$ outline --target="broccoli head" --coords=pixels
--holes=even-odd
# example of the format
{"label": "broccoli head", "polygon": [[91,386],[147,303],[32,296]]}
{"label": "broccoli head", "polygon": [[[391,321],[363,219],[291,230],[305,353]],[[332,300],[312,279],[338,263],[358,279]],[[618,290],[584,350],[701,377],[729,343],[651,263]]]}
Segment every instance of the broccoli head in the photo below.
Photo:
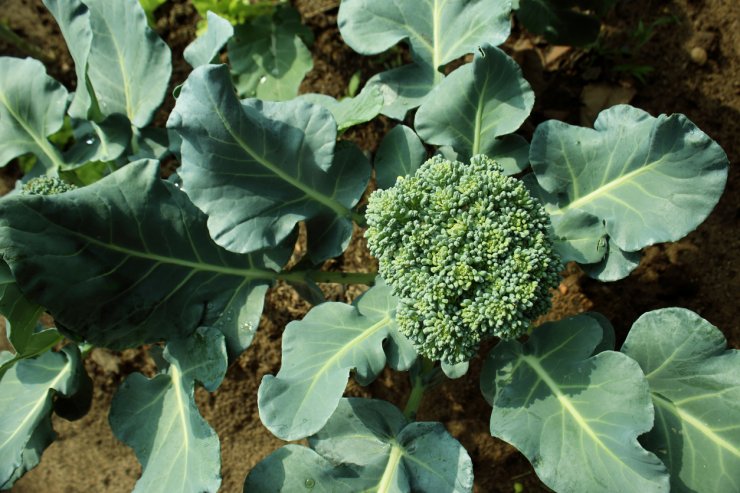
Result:
{"label": "broccoli head", "polygon": [[53,195],[63,193],[77,188],[76,186],[68,183],[59,178],[44,176],[31,179],[22,187],[22,193],[26,195]]}
{"label": "broccoli head", "polygon": [[371,195],[366,215],[368,226],[366,235],[370,252],[379,259],[379,272],[400,300],[396,316],[400,329],[424,356],[453,364],[469,360],[475,354],[481,340],[489,337],[514,338],[526,331],[533,319],[549,311],[551,300],[550,289],[558,285],[562,263],[554,251],[547,229],[549,219],[542,206],[517,179],[503,175],[501,166],[485,156],[474,156],[468,164],[450,161],[437,155],[422,165],[412,177],[400,177],[392,188],[376,191]]}

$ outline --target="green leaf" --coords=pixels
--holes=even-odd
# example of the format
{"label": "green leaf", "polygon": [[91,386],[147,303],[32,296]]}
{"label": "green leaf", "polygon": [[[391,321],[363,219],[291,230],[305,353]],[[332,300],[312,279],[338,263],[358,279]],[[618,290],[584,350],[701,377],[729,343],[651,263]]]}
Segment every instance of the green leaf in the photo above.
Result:
{"label": "green leaf", "polygon": [[[618,105],[601,112],[592,129],[571,126],[562,122],[550,121],[541,124],[535,132],[530,149],[530,160],[539,185],[553,197],[545,206],[555,222],[564,220],[558,217],[575,211],[592,215],[602,222],[611,242],[625,252],[632,252],[657,242],[674,241],[686,235],[705,219],[719,199],[726,181],[728,164],[727,157],[720,147],[683,115],[653,117],[641,110],[625,105]],[[569,233],[577,238],[588,236],[571,227]]]}
{"label": "green leaf", "polygon": [[[64,333],[100,346],[118,348],[186,336],[203,324],[216,325],[227,335],[230,354],[239,354],[249,343],[261,313],[261,302],[256,299],[277,274],[265,267],[267,260],[258,255],[246,256],[229,253],[216,245],[208,235],[205,216],[173,185],[159,179],[159,162],[139,161],[130,164],[92,185],[54,196],[15,196],[0,201],[0,249],[23,293],[31,300],[47,308]],[[286,254],[280,251],[278,264],[285,260]]]}
{"label": "green leaf", "polygon": [[[501,50],[489,45],[479,47],[474,61],[457,69],[435,87],[427,101],[422,104],[415,117],[415,128],[421,138],[429,144],[452,147],[466,163],[472,155],[485,154],[491,157],[498,137],[516,131],[529,115],[534,104],[534,93],[522,74],[518,64]],[[522,170],[516,168],[506,170],[510,175]]]}
{"label": "green leaf", "polygon": [[58,394],[69,397],[74,396],[87,376],[81,361],[79,351],[75,345],[65,347],[61,352],[48,352],[35,359],[28,359],[19,362],[5,373],[0,381],[0,489],[9,489],[23,474],[37,465],[44,450],[56,437],[52,427],[51,418],[54,396]]}
{"label": "green leaf", "polygon": [[377,87],[371,86],[364,89],[355,97],[347,97],[340,100],[337,100],[330,96],[315,93],[301,95],[298,99],[322,106],[330,111],[337,123],[339,133],[350,127],[370,121],[380,113],[383,107],[383,97],[380,91]]}
{"label": "green leaf", "polygon": [[20,360],[37,356],[49,350],[63,339],[55,329],[45,329],[38,324],[38,319],[43,312],[43,308],[29,301],[20,291],[8,267],[4,262],[0,262],[0,313],[6,317],[6,332],[9,341],[15,350],[15,354],[7,353],[0,362],[0,377],[15,363]]}
{"label": "green leaf", "polygon": [[375,156],[374,165],[376,173],[376,180],[378,188],[388,188],[394,185],[398,177],[410,175],[416,171],[426,158],[427,153],[420,139],[412,129],[403,125],[398,125],[389,132],[384,137]]}
{"label": "green leaf", "polygon": [[66,152],[64,158],[67,163],[63,169],[68,170],[78,169],[88,163],[96,161],[101,162],[113,161],[122,156],[132,140],[132,130],[129,122],[123,115],[115,114],[98,123],[87,121],[83,122],[75,131],[76,144]]}
{"label": "green leaf", "polygon": [[167,125],[182,136],[182,166],[179,171],[186,192],[193,202],[209,216],[208,225],[211,235],[217,243],[232,251],[249,252],[279,244],[291,233],[299,221],[327,215],[351,218],[350,208],[356,204],[364,190],[358,180],[364,173],[340,173],[341,162],[333,165],[336,136],[336,125],[330,113],[319,106],[297,101],[279,103],[245,100],[241,104],[234,94],[227,67],[210,65],[196,68],[185,83]]}
{"label": "green leaf", "polygon": [[519,0],[520,4],[517,13],[517,17],[528,30],[535,34],[544,35],[548,42],[555,44],[583,46],[596,41],[600,30],[600,20],[594,16],[583,13],[573,9],[577,6],[586,9],[590,8],[592,1],[570,0]]}
{"label": "green leaf", "polygon": [[205,34],[199,37],[185,48],[183,55],[186,61],[194,68],[203,65],[211,63],[234,34],[234,29],[229,21],[220,17],[214,13],[208,10],[207,14],[208,24],[208,28]]}
{"label": "green leaf", "polygon": [[93,38],[93,34],[91,29],[89,11],[86,5],[80,0],[42,0],[45,6],[53,16],[58,24],[74,63],[77,80],[77,87],[68,111],[70,116],[74,118],[85,119],[96,117],[97,103],[91,99],[91,93],[87,88],[89,81],[87,74],[87,62]]}
{"label": "green leaf", "polygon": [[657,457],[640,446],[636,438],[653,426],[653,410],[648,385],[640,368],[633,360],[613,351],[604,351],[594,355],[595,349],[603,347],[605,328],[598,318],[584,315],[537,327],[525,345],[512,340],[499,343],[490,354],[482,378],[493,378],[494,382],[483,382],[484,393],[493,394],[493,410],[491,418],[491,434],[516,446],[532,463],[540,479],[555,491],[618,491],[667,492],[669,479],[664,466]]}
{"label": "green leaf", "polygon": [[637,361],[647,377],[656,414],[655,427],[640,441],[666,463],[671,475],[671,491],[680,492],[705,491],[714,493],[735,492],[740,489],[740,427],[737,419],[740,414],[740,351],[727,349],[727,343],[721,331],[693,312],[680,308],[667,308],[646,313],[635,322],[621,351]]}
{"label": "green leaf", "polygon": [[[347,249],[353,233],[353,223],[351,219],[331,214],[325,214],[312,218],[306,222],[308,246],[308,257],[314,265],[318,265],[325,260],[339,256]],[[346,188],[336,190],[334,195],[338,197],[345,196],[360,197],[366,188],[371,174],[371,167],[368,159],[356,145],[348,141],[338,141],[332,171],[337,184]]]}
{"label": "green leaf", "polygon": [[625,278],[635,269],[639,266],[642,255],[641,251],[633,252],[626,252],[617,247],[610,238],[606,242],[606,252],[604,258],[597,263],[591,264],[585,264],[581,266],[586,274],[595,279],[605,282],[609,282],[619,280]]}
{"label": "green leaf", "polygon": [[[398,331],[394,319],[396,300],[386,285],[378,285],[367,292],[352,306],[342,303],[330,302],[319,305],[312,309],[303,320],[291,322],[285,329],[282,346],[282,366],[277,376],[267,375],[263,378],[258,395],[260,416],[264,425],[275,435],[285,440],[292,440],[309,436],[322,428],[334,411],[345,389],[351,370],[355,370],[357,378],[364,384],[371,382],[385,366],[387,357],[382,343],[399,346],[404,338]],[[406,357],[397,359],[398,370],[407,370],[413,361]]]}
{"label": "green leaf", "polygon": [[412,64],[376,75],[368,82],[368,86],[377,85],[381,89],[385,102],[383,113],[394,118],[402,119],[406,112],[422,103],[434,86],[444,78],[440,69],[450,62],[473,51],[485,42],[494,45],[501,44],[508,36],[510,29],[511,0],[492,2],[476,0],[431,0],[423,2],[413,2],[398,0],[346,0],[341,3],[338,18],[339,29],[345,42],[356,51],[365,55],[378,54],[405,40],[411,49]]}
{"label": "green leaf", "polygon": [[142,128],[151,122],[155,112],[165,97],[172,69],[170,49],[148,26],[145,13],[137,0],[83,0],[89,9],[89,21],[93,36],[87,63],[87,76],[102,115],[123,114],[137,127]]}
{"label": "green leaf", "polygon": [[63,86],[48,76],[42,63],[31,58],[23,59],[8,57],[0,57],[0,166],[3,166],[12,159],[26,153],[31,153],[37,157],[47,173],[54,174],[64,163],[60,153],[46,138],[63,127],[68,94]]}
{"label": "green leaf", "polygon": [[260,99],[281,101],[290,99],[296,96],[301,82],[313,66],[312,56],[301,37],[306,28],[300,24],[298,12],[291,8],[281,8],[270,18],[262,16],[237,27],[233,38],[229,41],[228,48],[229,59],[238,93],[242,97],[256,97]]}
{"label": "green leaf", "polygon": [[163,355],[170,364],[167,370],[150,379],[137,372],[129,376],[114,397],[109,418],[111,427],[117,438],[133,448],[142,467],[142,474],[133,491],[152,493],[217,491],[221,483],[220,466],[220,446],[217,434],[201,416],[194,400],[195,381],[202,383],[207,390],[212,391],[218,387],[227,369],[227,357],[223,335],[216,329],[203,327],[186,339],[169,341]]}
{"label": "green leaf", "polygon": [[261,461],[251,470],[245,479],[243,493],[273,493],[306,491],[312,493],[353,493],[364,490],[366,482],[357,477],[357,473],[353,468],[336,466],[311,449],[299,445],[289,444],[277,450]]}
{"label": "green leaf", "polygon": [[[473,482],[472,460],[460,443],[449,435],[441,423],[409,422],[396,407],[384,401],[365,399],[351,398],[340,400],[336,410],[323,429],[309,439],[310,449],[293,446],[282,452],[277,452],[258,465],[249,475],[245,483],[245,491],[291,491],[297,486],[307,488],[309,484],[320,491],[421,491],[472,492]],[[274,489],[265,489],[268,484]]]}

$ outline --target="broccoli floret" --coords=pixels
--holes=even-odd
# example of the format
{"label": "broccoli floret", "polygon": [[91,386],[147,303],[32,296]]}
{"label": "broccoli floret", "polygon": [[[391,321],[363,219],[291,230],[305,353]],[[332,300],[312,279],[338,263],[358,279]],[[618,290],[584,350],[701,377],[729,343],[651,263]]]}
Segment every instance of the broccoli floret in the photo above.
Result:
{"label": "broccoli floret", "polygon": [[43,176],[32,179],[22,187],[22,193],[26,195],[53,195],[63,193],[77,188],[76,186],[68,183],[59,178]]}
{"label": "broccoli floret", "polygon": [[554,250],[547,232],[549,219],[541,204],[532,197],[521,181],[503,174],[501,166],[485,156],[474,156],[469,164],[454,162],[435,156],[420,167],[413,176],[398,179],[392,188],[376,191],[371,195],[366,215],[368,226],[366,235],[370,252],[379,259],[379,272],[400,300],[396,316],[400,329],[424,356],[453,364],[469,360],[475,354],[481,340],[489,337],[514,338],[525,332],[534,318],[547,312],[551,304],[550,289],[558,285],[562,263]]}

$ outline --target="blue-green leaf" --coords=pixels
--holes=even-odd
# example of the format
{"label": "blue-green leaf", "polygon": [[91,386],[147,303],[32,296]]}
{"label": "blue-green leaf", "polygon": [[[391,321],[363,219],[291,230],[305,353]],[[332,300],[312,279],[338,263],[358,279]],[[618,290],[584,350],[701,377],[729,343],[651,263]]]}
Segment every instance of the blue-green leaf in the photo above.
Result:
{"label": "blue-green leaf", "polygon": [[67,90],[60,84],[48,76],[42,63],[31,58],[23,59],[8,57],[0,57],[0,166],[3,166],[12,159],[26,153],[31,153],[37,157],[47,173],[54,174],[64,163],[61,153],[46,138],[62,127],[67,104]]}
{"label": "blue-green leaf", "polygon": [[156,110],[164,99],[172,69],[170,49],[148,25],[145,13],[137,0],[83,0],[89,11],[89,21],[93,36],[87,61],[87,74],[92,92],[102,115],[107,116],[118,113],[126,116],[134,126],[141,128],[150,123]]}
{"label": "blue-green leaf", "polygon": [[347,97],[340,100],[337,100],[330,96],[312,93],[299,96],[299,99],[323,106],[331,112],[337,123],[338,131],[341,132],[353,126],[370,121],[380,113],[383,107],[383,97],[379,89],[374,86],[364,88],[356,97]]}
{"label": "blue-green leaf", "polygon": [[398,125],[389,132],[384,137],[375,156],[374,165],[376,173],[376,180],[378,188],[387,188],[393,186],[399,176],[405,176],[413,174],[424,161],[427,155],[424,145],[414,131],[404,125]]}
{"label": "blue-green leaf", "polygon": [[[227,336],[230,353],[239,354],[250,342],[261,312],[261,299],[256,298],[277,275],[260,255],[244,256],[230,253],[217,246],[208,235],[205,216],[175,187],[159,178],[159,162],[139,161],[130,164],[92,185],[54,196],[16,196],[0,201],[0,248],[20,288],[29,299],[47,308],[63,332],[101,346],[119,348],[186,336],[202,324],[217,325]],[[279,252],[278,264],[286,260],[286,253]]]}
{"label": "blue-green leaf", "polygon": [[656,414],[655,427],[640,441],[663,460],[670,471],[672,492],[695,492],[730,493],[740,491],[740,426],[737,421],[740,414],[740,350],[727,350],[727,343],[721,331],[693,312],[680,308],[667,308],[646,313],[635,322],[622,348],[622,352],[637,361],[647,377]]}
{"label": "blue-green leaf", "polygon": [[234,29],[229,21],[220,17],[214,13],[208,10],[207,14],[208,26],[206,33],[200,36],[185,48],[183,55],[186,61],[194,68],[203,65],[211,63],[225,45],[234,34]]}
{"label": "blue-green leaf", "polygon": [[87,378],[76,345],[66,346],[61,352],[48,352],[35,359],[28,359],[19,362],[0,378],[0,489],[9,489],[20,476],[37,465],[44,450],[56,437],[52,428],[51,417],[55,394],[72,398],[80,388],[83,380]]}
{"label": "blue-green leaf", "polygon": [[554,220],[573,211],[585,212],[603,221],[609,240],[623,251],[631,253],[656,242],[674,241],[686,235],[705,219],[719,199],[726,181],[728,164],[727,157],[720,147],[683,115],[652,117],[643,111],[624,104],[601,111],[593,129],[582,128],[555,121],[545,122],[536,129],[530,149],[530,160],[539,184],[547,192],[554,195],[554,200],[545,207]]}
{"label": "blue-green leaf", "polygon": [[638,267],[642,256],[641,251],[631,252],[627,252],[620,249],[611,239],[606,239],[606,251],[602,260],[593,264],[585,264],[581,266],[586,273],[593,278],[605,282],[615,281],[627,277],[632,271]]}
{"label": "blue-green leaf", "polygon": [[[316,488],[320,491],[358,491],[401,492],[418,491],[460,493],[472,491],[473,481],[472,461],[460,443],[448,434],[441,423],[409,422],[396,407],[384,401],[352,398],[341,400],[325,427],[309,439],[310,449],[293,446],[282,452],[278,451],[257,466],[249,475],[245,483],[245,491],[291,491],[291,485]],[[283,460],[278,464],[277,456]]]}
{"label": "blue-green leaf", "polygon": [[220,446],[217,434],[200,415],[194,399],[195,381],[200,382],[210,392],[219,386],[228,366],[224,336],[216,329],[203,327],[187,339],[169,341],[162,356],[170,363],[167,369],[150,380],[138,372],[130,375],[114,396],[109,419],[112,430],[119,439],[133,448],[142,466],[142,477],[136,482],[135,492],[158,493],[180,492],[185,493],[217,492],[221,481],[220,468]]}
{"label": "blue-green leaf", "polygon": [[481,0],[431,0],[423,2],[413,2],[401,0],[344,0],[340,6],[338,21],[340,31],[345,42],[356,51],[365,55],[378,54],[405,40],[410,46],[413,63],[409,65],[376,75],[368,82],[368,86],[376,85],[380,87],[385,103],[383,113],[394,118],[402,119],[406,112],[422,103],[434,86],[444,78],[441,68],[448,63],[464,55],[472,52],[483,43],[494,45],[501,44],[508,36],[510,28],[511,1],[507,0],[493,2]]}
{"label": "blue-green leaf", "polygon": [[186,82],[167,125],[184,138],[181,150],[183,164],[179,171],[186,192],[196,205],[209,216],[208,225],[211,235],[217,243],[232,251],[247,252],[277,245],[291,233],[299,221],[329,214],[342,218],[351,218],[350,208],[356,204],[365,188],[359,182],[364,173],[343,173],[338,177],[338,168],[333,165],[336,134],[336,124],[330,113],[322,107],[298,101],[275,103],[247,99],[240,104],[234,93],[226,66],[209,65],[196,68]]}
{"label": "blue-green leaf", "polygon": [[[534,93],[522,74],[518,64],[501,50],[489,45],[480,46],[473,63],[460,67],[439,83],[419,109],[415,118],[415,128],[421,138],[427,143],[442,146],[451,146],[460,156],[459,160],[466,161],[473,155],[485,154],[493,158],[492,152],[498,143],[497,137],[513,132],[518,129],[530,113],[534,103]],[[508,174],[520,172],[521,168],[505,169]]]}
{"label": "blue-green leaf", "polygon": [[90,24],[89,10],[81,0],[43,0],[44,5],[54,17],[58,24],[74,63],[77,80],[77,88],[69,108],[69,115],[75,118],[84,119],[96,117],[97,103],[91,99],[91,93],[88,88],[89,80],[87,76],[87,61],[90,51],[93,35]]}
{"label": "blue-green leaf", "polygon": [[482,376],[495,381],[481,383],[485,393],[493,396],[493,410],[491,418],[491,433],[517,447],[532,463],[541,480],[556,491],[611,492],[616,491],[668,492],[669,479],[664,465],[656,456],[642,448],[636,437],[651,429],[653,422],[653,408],[646,379],[636,363],[622,354],[607,350],[594,354],[602,346],[606,328],[598,318],[583,315],[537,327],[525,345],[512,340],[499,343],[491,353]]}
{"label": "blue-green leaf", "polygon": [[[312,309],[303,320],[291,322],[286,328],[283,336],[281,369],[276,376],[266,375],[260,386],[258,399],[261,421],[275,435],[287,441],[309,436],[322,428],[334,411],[345,389],[351,370],[355,370],[357,378],[364,384],[371,382],[385,366],[387,358],[382,342],[399,347],[405,343],[395,324],[394,314],[397,301],[387,286],[380,284],[366,292],[353,306],[336,302],[324,303]],[[395,360],[398,370],[406,370],[413,361],[405,356]],[[396,354],[402,353],[397,347]]]}
{"label": "blue-green leaf", "polygon": [[301,36],[306,28],[301,25],[298,13],[293,8],[280,8],[272,17],[260,16],[236,27],[235,33],[228,45],[228,54],[238,93],[242,97],[255,97],[265,100],[288,100],[296,96],[301,82],[313,66],[312,57]]}
{"label": "blue-green leaf", "polygon": [[94,161],[103,162],[109,162],[121,157],[130,144],[132,136],[131,126],[127,118],[119,114],[114,114],[99,123],[92,121],[85,121],[79,127],[75,128],[75,145],[64,153],[66,163],[64,170],[78,169],[86,164]]}

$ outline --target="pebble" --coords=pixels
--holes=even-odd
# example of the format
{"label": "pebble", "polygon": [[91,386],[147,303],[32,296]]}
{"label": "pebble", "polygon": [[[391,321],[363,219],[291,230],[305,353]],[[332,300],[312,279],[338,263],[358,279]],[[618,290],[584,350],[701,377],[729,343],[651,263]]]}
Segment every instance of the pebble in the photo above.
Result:
{"label": "pebble", "polygon": [[690,53],[691,60],[695,63],[699,65],[703,65],[707,62],[708,57],[707,53],[705,49],[697,46],[692,49]]}

